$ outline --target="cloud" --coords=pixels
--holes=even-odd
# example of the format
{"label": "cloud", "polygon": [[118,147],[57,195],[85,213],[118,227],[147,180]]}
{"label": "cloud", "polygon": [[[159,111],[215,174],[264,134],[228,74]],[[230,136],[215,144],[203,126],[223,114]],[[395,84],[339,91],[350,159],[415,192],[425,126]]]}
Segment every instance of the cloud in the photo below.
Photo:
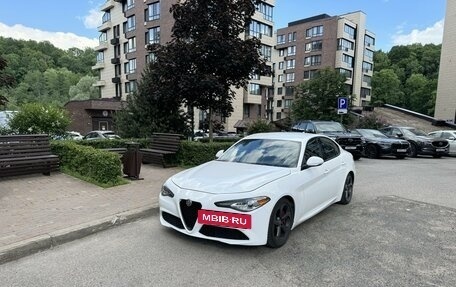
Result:
{"label": "cloud", "polygon": [[392,37],[393,45],[407,45],[416,43],[427,44],[433,43],[434,44],[442,44],[443,34],[444,20],[440,20],[433,25],[422,30],[414,29],[408,34],[403,34],[402,30],[397,32]]}
{"label": "cloud", "polygon": [[92,39],[74,34],[75,33],[59,32],[50,32],[28,27],[18,24],[10,26],[0,23],[0,36],[4,37],[8,37],[16,39],[27,40],[32,40],[40,42],[43,41],[48,41],[58,48],[65,49],[76,47],[82,49],[89,47],[93,48],[99,44],[98,39]]}
{"label": "cloud", "polygon": [[101,25],[102,18],[103,12],[100,11],[96,9],[91,9],[89,12],[89,14],[83,17],[83,22],[85,27],[89,29],[94,29]]}

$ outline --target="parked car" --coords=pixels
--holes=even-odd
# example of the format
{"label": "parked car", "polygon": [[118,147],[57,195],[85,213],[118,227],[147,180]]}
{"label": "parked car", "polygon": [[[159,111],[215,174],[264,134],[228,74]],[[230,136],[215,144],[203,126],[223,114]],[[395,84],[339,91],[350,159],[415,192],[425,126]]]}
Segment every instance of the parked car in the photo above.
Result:
{"label": "parked car", "polygon": [[332,138],[344,149],[352,154],[354,159],[357,160],[361,157],[364,149],[364,139],[358,134],[352,133],[348,130],[340,123],[332,121],[315,121],[305,120],[297,123],[292,127],[292,131],[296,131],[300,132],[311,133],[323,134]]}
{"label": "parked car", "polygon": [[438,131],[435,131],[428,134],[430,137],[435,138],[441,138],[446,139],[449,143],[449,155],[456,156],[456,131],[454,130],[442,130]]}
{"label": "parked car", "polygon": [[194,134],[193,137],[194,141],[199,141],[201,139],[209,137],[208,133],[205,132],[201,130],[194,130]]}
{"label": "parked car", "polygon": [[90,132],[84,136],[84,140],[88,140],[107,139],[120,139],[120,136],[119,136],[112,131],[95,130]]}
{"label": "parked car", "polygon": [[371,158],[378,158],[382,156],[395,156],[398,158],[402,159],[406,157],[409,151],[410,145],[409,141],[399,139],[395,139],[387,137],[386,135],[379,131],[374,129],[356,129],[355,131],[359,133],[365,140],[366,144],[364,148],[364,156]]}
{"label": "parked car", "polygon": [[439,158],[444,155],[448,154],[448,147],[449,145],[447,140],[439,138],[434,138],[430,137],[424,132],[415,128],[411,127],[390,126],[379,130],[389,137],[394,138],[404,139],[409,141],[410,145],[408,156],[412,157],[416,157],[418,155],[430,155],[436,158]]}
{"label": "parked car", "polygon": [[84,138],[79,132],[73,131],[67,131],[62,135],[54,136],[53,139],[56,140],[81,140]]}
{"label": "parked car", "polygon": [[334,140],[322,135],[299,133],[260,133],[248,136],[237,142],[225,151],[220,151],[216,154],[217,159],[179,173],[166,180],[159,195],[160,221],[163,226],[171,228],[190,236],[218,241],[230,244],[251,245],[267,245],[271,247],[279,247],[286,243],[291,230],[301,223],[334,203],[348,204],[352,198],[355,173],[353,157],[339,146]]}

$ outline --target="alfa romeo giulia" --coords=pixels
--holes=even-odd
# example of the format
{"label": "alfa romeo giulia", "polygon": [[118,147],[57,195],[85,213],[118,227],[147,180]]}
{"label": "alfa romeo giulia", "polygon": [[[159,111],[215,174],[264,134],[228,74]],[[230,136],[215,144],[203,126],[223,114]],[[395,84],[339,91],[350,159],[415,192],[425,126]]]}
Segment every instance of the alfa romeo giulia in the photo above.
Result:
{"label": "alfa romeo giulia", "polygon": [[214,160],[193,168],[188,169],[173,176],[164,183],[159,198],[161,224],[191,236],[220,241],[228,244],[251,245],[267,245],[274,248],[282,246],[287,242],[291,230],[307,219],[313,216],[334,203],[348,204],[352,199],[355,170],[353,156],[344,150],[332,139],[323,135],[292,132],[253,134],[242,139],[225,151],[219,151]]}

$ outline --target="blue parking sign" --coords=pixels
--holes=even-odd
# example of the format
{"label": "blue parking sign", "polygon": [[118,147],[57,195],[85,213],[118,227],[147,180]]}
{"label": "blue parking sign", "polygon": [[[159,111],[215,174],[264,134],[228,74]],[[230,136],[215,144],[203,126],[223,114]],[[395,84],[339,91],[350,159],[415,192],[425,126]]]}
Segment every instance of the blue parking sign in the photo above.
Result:
{"label": "blue parking sign", "polygon": [[348,98],[346,97],[338,97],[338,114],[346,114],[348,111]]}

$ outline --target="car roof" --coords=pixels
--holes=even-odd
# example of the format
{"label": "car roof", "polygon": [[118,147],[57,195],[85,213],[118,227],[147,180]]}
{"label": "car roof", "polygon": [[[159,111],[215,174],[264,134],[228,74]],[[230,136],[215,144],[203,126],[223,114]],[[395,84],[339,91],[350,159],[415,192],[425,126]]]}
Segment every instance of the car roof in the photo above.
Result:
{"label": "car roof", "polygon": [[430,133],[441,132],[446,132],[455,133],[456,131],[456,130],[439,130],[435,131],[431,131]]}

